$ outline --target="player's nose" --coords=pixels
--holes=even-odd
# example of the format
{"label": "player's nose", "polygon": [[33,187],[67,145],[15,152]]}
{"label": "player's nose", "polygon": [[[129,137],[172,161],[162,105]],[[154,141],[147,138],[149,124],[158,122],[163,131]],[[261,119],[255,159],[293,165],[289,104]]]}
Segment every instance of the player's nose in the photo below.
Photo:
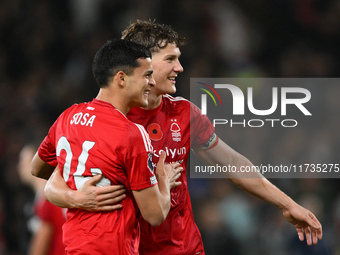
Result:
{"label": "player's nose", "polygon": [[179,60],[176,60],[175,65],[173,70],[178,73],[180,73],[184,71],[184,70]]}
{"label": "player's nose", "polygon": [[157,85],[156,84],[155,80],[152,75],[149,79],[149,80],[148,84],[153,87],[153,86]]}

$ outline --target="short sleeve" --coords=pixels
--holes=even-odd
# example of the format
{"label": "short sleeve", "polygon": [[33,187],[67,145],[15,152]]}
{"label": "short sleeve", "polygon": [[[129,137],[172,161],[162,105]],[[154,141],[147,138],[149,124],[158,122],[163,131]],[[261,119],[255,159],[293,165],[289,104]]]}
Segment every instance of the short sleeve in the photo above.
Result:
{"label": "short sleeve", "polygon": [[47,163],[53,166],[57,166],[56,148],[55,141],[55,129],[56,123],[54,123],[50,129],[47,136],[44,139],[40,145],[38,149],[38,153],[39,157]]}
{"label": "short sleeve", "polygon": [[190,127],[191,147],[193,148],[197,148],[205,146],[209,143],[209,147],[214,146],[217,144],[218,140],[217,136],[214,133],[214,129],[213,124],[212,124],[207,116],[202,114],[200,110],[197,106],[192,103],[190,103]]}
{"label": "short sleeve", "polygon": [[126,167],[128,179],[130,186],[132,190],[139,190],[147,188],[156,185],[157,181],[154,170],[154,166],[152,162],[153,154],[153,150],[150,139],[143,126],[136,124],[129,133],[129,150],[130,152],[128,157],[126,157]]}

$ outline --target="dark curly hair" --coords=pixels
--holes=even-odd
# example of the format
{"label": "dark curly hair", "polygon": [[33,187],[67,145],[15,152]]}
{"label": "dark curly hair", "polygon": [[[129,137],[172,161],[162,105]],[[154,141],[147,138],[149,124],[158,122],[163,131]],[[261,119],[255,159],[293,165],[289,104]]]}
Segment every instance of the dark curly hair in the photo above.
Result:
{"label": "dark curly hair", "polygon": [[100,48],[96,54],[93,61],[92,66],[92,71],[95,79],[97,83],[100,88],[108,86],[110,81],[118,71],[124,71],[127,75],[131,75],[136,67],[140,66],[139,59],[151,58],[151,52],[144,46],[131,41],[119,39],[109,41]]}
{"label": "dark curly hair", "polygon": [[132,41],[140,44],[148,48],[152,52],[157,52],[161,49],[165,47],[170,43],[174,43],[178,47],[185,45],[185,38],[179,37],[177,32],[174,31],[171,26],[163,24],[155,23],[155,21],[147,20],[149,21],[142,20],[138,20],[130,25],[122,32],[122,39]]}

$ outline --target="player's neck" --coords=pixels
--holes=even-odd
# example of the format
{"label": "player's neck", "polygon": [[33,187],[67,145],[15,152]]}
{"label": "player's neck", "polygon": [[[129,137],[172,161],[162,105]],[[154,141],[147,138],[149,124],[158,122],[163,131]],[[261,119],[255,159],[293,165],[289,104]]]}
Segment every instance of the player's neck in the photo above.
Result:
{"label": "player's neck", "polygon": [[157,108],[160,105],[162,101],[162,95],[157,95],[150,93],[148,99],[148,106],[143,109],[148,109],[148,110]]}
{"label": "player's neck", "polygon": [[149,95],[148,102],[148,106],[143,109],[145,109],[149,110],[157,108],[162,102],[162,95],[158,95],[151,93]]}
{"label": "player's neck", "polygon": [[105,89],[101,88],[96,98],[98,100],[100,100],[109,103],[125,115],[128,113],[131,107],[128,106],[124,97],[120,96],[118,96],[118,93],[112,93],[109,89]]}

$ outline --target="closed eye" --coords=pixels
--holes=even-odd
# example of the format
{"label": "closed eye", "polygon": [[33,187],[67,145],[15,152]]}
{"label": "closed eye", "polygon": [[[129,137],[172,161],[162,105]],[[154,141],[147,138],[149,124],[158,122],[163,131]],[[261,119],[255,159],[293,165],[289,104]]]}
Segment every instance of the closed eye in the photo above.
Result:
{"label": "closed eye", "polygon": [[166,59],[168,60],[166,61],[172,62],[176,60],[176,58],[174,57],[170,57]]}
{"label": "closed eye", "polygon": [[175,61],[179,59],[180,55],[174,54],[169,55],[165,56],[165,60],[169,62],[171,62]]}
{"label": "closed eye", "polygon": [[153,72],[154,71],[150,71],[146,73],[145,76],[146,77],[148,78],[152,76]]}

